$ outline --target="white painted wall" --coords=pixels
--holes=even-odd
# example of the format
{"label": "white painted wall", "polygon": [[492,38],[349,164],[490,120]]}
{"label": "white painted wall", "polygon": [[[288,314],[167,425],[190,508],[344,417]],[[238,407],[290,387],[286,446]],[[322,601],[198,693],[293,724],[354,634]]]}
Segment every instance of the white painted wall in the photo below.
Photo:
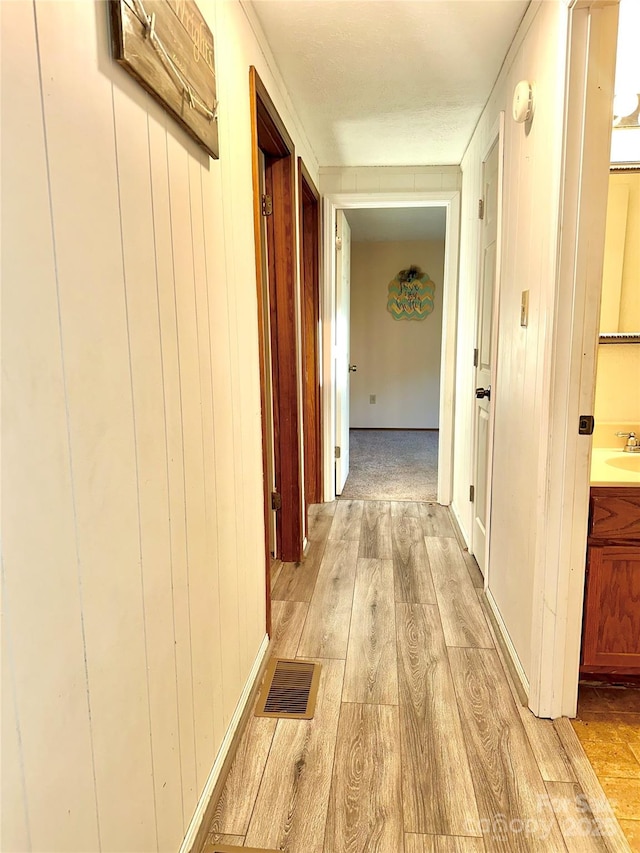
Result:
{"label": "white painted wall", "polygon": [[[567,7],[560,3],[534,3],[527,13],[463,160],[463,195],[457,359],[458,369],[455,420],[454,509],[467,539],[471,528],[471,505],[468,499],[472,465],[473,350],[475,338],[475,292],[479,262],[477,203],[482,193],[481,162],[500,111],[505,110],[503,221],[497,371],[492,399],[495,410],[495,443],[489,587],[527,678],[530,670],[533,597],[536,549],[541,546],[536,534],[544,497],[540,484],[545,481],[548,407],[549,358],[556,279],[557,239],[559,224],[559,177],[561,160],[566,46]],[[536,82],[535,118],[529,130],[511,119],[512,90],[521,78]],[[523,329],[519,324],[521,292],[529,289],[529,326]]]}
{"label": "white painted wall", "polygon": [[460,189],[462,184],[461,170],[458,165],[445,166],[379,167],[320,167],[320,190],[322,194],[364,192],[418,192]]}
{"label": "white painted wall", "polygon": [[318,168],[238,2],[198,2],[215,33],[220,103],[220,161],[211,161],[110,57],[106,4],[69,2],[2,3],[2,146],[3,424],[2,849],[16,851],[166,851],[178,849],[265,634],[261,442],[250,146],[249,65],[256,64],[314,177]]}
{"label": "white painted wall", "polygon": [[[358,372],[351,374],[350,387],[351,427],[438,428],[443,296],[444,241],[387,241],[352,243],[351,288],[351,362],[357,365]],[[388,286],[400,270],[413,264],[419,266],[436,284],[434,311],[425,320],[395,321],[387,309]],[[376,395],[376,404],[370,404],[371,394]]]}

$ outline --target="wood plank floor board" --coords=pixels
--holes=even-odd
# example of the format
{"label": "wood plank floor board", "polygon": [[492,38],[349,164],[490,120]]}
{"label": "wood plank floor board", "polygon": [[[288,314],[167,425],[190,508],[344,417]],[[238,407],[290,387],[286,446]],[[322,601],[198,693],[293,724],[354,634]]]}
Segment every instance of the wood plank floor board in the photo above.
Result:
{"label": "wood plank floor board", "polygon": [[336,507],[335,512],[328,536],[329,540],[353,540],[358,541],[360,537],[361,525],[363,513],[363,500],[338,500]]}
{"label": "wood plank floor board", "polygon": [[315,717],[310,721],[279,720],[246,838],[246,845],[296,853],[322,853],[324,833],[331,781],[344,675],[344,661],[323,659]]}
{"label": "wood plank floor board", "polygon": [[269,718],[258,718],[251,715],[243,734],[209,828],[209,834],[245,836],[271,746],[276,726],[277,720]]}
{"label": "wood plank floor board", "polygon": [[305,602],[291,601],[272,601],[272,629],[270,654],[275,657],[292,658],[296,656],[301,635],[307,615],[308,606]]}
{"label": "wood plank floor board", "polygon": [[402,853],[403,847],[399,715],[397,707],[392,706],[343,703],[341,710],[323,853]]}
{"label": "wood plank floor board", "polygon": [[564,750],[568,756],[578,784],[585,795],[594,818],[600,829],[607,849],[611,853],[629,853],[629,845],[618,823],[611,804],[607,798],[571,724],[567,718],[556,719],[553,724]]}
{"label": "wood plank floor board", "polygon": [[445,644],[437,608],[433,606],[398,604],[396,610],[400,699],[400,717],[403,777],[404,828],[406,832],[441,835],[481,835],[478,812]]}
{"label": "wood plank floor board", "polygon": [[592,813],[585,795],[576,783],[550,781],[545,784],[566,845],[569,853],[606,853],[607,847]]}
{"label": "wood plank floor board", "polygon": [[328,536],[336,509],[337,501],[327,502],[328,503],[314,504],[310,505],[308,509],[307,539],[311,542],[316,541],[324,541]]}
{"label": "wood plank floor board", "polygon": [[391,530],[391,506],[389,501],[365,501],[363,512],[360,541],[359,557],[368,558],[391,559],[392,555]]}
{"label": "wood plank floor board", "polygon": [[484,579],[476,559],[466,548],[462,547],[461,550],[463,558],[473,586],[478,590],[484,590]]}
{"label": "wood plank floor board", "polygon": [[210,853],[218,845],[224,845],[242,847],[244,844],[244,837],[235,835],[226,835],[215,833],[209,835],[201,853]]}
{"label": "wood plank floor board", "polygon": [[274,597],[274,590],[278,579],[282,571],[283,565],[284,565],[281,560],[272,560],[270,568],[270,586],[272,598]]}
{"label": "wood plank floor board", "polygon": [[536,718],[528,708],[519,706],[518,711],[542,776],[546,782],[554,782],[575,783],[575,776],[569,760],[561,744],[556,731],[551,720]]}
{"label": "wood plank floor board", "polygon": [[419,520],[420,516],[419,504],[417,502],[409,501],[391,501],[391,513],[393,518],[415,518]]}
{"label": "wood plank floor board", "polygon": [[466,648],[449,648],[448,652],[476,795],[485,844],[488,851],[539,851],[543,853],[559,853],[566,850],[547,792],[495,650]]}
{"label": "wood plank floor board", "polygon": [[328,540],[316,583],[315,589],[308,609],[307,617],[298,649],[298,656],[313,658],[331,658],[346,659],[356,570],[358,547],[358,539],[353,540]]}
{"label": "wood plank floor board", "polygon": [[310,602],[325,548],[326,536],[323,540],[310,540],[307,551],[302,562],[298,563],[283,563],[272,593],[273,600],[284,601],[295,601]]}
{"label": "wood plank floor board", "polygon": [[386,704],[398,704],[398,681],[397,670],[393,567],[392,560],[366,559],[358,559],[343,692],[343,702]]}
{"label": "wood plank floor board", "polygon": [[507,651],[505,642],[501,635],[483,589],[476,589],[476,593],[485,618],[494,647],[500,660],[505,677],[515,703],[519,707],[528,707],[528,697],[515,669],[514,665]]}
{"label": "wood plank floor board", "polygon": [[[250,717],[209,829],[211,840],[217,832],[221,842],[300,853],[485,853],[629,852],[629,845],[569,721],[537,721],[524,706],[481,589],[475,590],[456,537],[436,535],[435,522],[426,536],[418,503],[394,502],[389,505],[341,501],[309,508],[310,527],[317,533],[299,567],[284,564],[275,583],[273,648],[282,655],[319,659],[324,667],[315,719],[309,722]],[[452,641],[479,642],[478,613],[469,612],[473,595],[486,621],[489,648],[456,646]],[[639,714],[628,711],[614,735],[626,743]],[[576,821],[591,814],[600,834],[575,835]],[[387,524],[390,530],[391,557],[361,556],[363,552],[384,553]],[[613,786],[611,796],[620,796],[621,817],[630,814],[622,788]],[[618,786],[635,780],[611,779]],[[435,566],[437,584],[431,577],[431,561]],[[447,526],[438,510],[442,532]]]}
{"label": "wood plank floor board", "polygon": [[394,574],[395,601],[403,603],[436,604],[436,595],[420,521],[416,516],[392,516],[392,554]]}
{"label": "wood plank floor board", "polygon": [[430,536],[450,538],[456,538],[456,534],[451,520],[449,511],[446,507],[433,503],[420,503],[418,505],[420,518],[423,530],[424,536]]}
{"label": "wood plank floor board", "polygon": [[455,539],[425,537],[425,543],[447,646],[493,648],[493,642],[476,592],[471,582],[459,547]]}
{"label": "wood plank floor board", "polygon": [[415,834],[405,833],[405,853],[484,853],[485,847],[483,838],[452,836],[442,836]]}

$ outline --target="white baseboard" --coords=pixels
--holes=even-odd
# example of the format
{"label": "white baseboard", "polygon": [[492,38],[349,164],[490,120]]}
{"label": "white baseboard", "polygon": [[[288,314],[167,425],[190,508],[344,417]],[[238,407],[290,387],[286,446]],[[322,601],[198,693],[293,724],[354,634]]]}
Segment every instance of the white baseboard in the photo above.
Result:
{"label": "white baseboard", "polygon": [[527,697],[530,695],[530,683],[525,673],[512,640],[491,591],[487,588],[484,593],[487,602],[493,615],[505,647],[510,659],[517,677]]}
{"label": "white baseboard", "polygon": [[259,674],[269,647],[269,637],[265,634],[257,655],[233,715],[194,813],[178,853],[191,853],[196,842],[197,836],[206,813],[207,809],[238,728],[244,715],[247,704],[250,700],[256,680]]}
{"label": "white baseboard", "polygon": [[449,508],[453,514],[455,520],[458,526],[461,535],[468,549],[470,548],[470,538],[467,533],[462,523],[461,518],[456,505],[453,500],[449,507]]}

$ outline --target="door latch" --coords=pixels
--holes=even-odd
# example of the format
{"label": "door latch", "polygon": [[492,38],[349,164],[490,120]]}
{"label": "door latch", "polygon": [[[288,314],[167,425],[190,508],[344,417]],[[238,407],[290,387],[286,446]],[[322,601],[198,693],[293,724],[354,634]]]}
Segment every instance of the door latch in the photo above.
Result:
{"label": "door latch", "polygon": [[594,430],[595,421],[594,416],[590,415],[579,415],[579,429],[578,431],[580,435],[592,435]]}

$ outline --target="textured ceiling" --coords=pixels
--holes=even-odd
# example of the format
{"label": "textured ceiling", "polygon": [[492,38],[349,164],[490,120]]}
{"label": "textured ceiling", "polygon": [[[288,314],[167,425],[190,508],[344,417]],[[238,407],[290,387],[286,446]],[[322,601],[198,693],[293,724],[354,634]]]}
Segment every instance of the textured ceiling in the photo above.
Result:
{"label": "textured ceiling", "polygon": [[425,207],[423,208],[358,209],[346,210],[345,214],[352,231],[352,241],[359,242],[411,241],[444,239],[446,215],[444,207]]}
{"label": "textured ceiling", "polygon": [[459,164],[529,0],[253,0],[252,4],[321,166],[344,166],[444,164]]}

